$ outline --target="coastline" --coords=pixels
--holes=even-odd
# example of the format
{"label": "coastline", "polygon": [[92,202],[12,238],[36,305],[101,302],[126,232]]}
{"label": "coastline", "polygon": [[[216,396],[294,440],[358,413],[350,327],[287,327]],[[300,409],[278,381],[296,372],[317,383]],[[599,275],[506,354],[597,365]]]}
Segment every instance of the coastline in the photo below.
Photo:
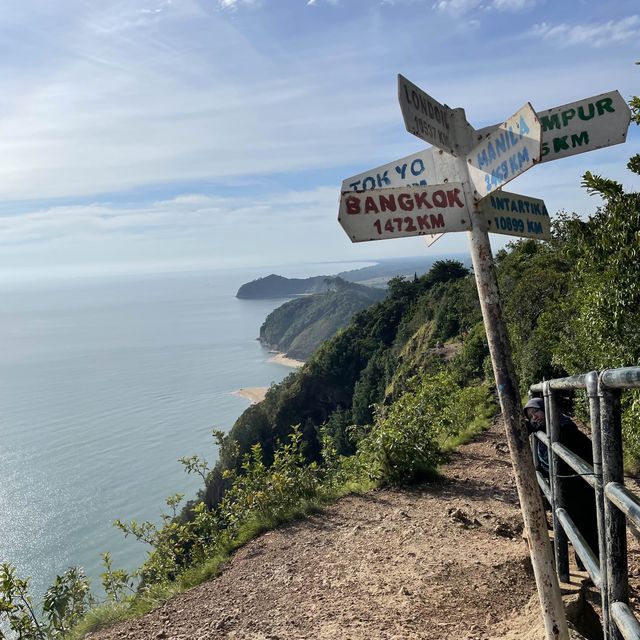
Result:
{"label": "coastline", "polygon": [[[252,406],[260,402],[264,399],[269,387],[245,387],[233,392],[233,395],[239,396],[248,400]],[[293,359],[280,352],[272,351],[272,356],[266,361],[268,362],[278,364],[292,368],[297,369],[304,365],[304,361]]]}
{"label": "coastline", "polygon": [[250,405],[256,404],[264,400],[267,390],[268,392],[269,387],[251,387],[247,388],[242,388],[232,393],[233,394],[244,398],[250,401]]}
{"label": "coastline", "polygon": [[276,353],[272,357],[268,359],[268,362],[278,364],[296,369],[301,367],[305,364],[304,361],[299,360],[287,357],[285,353],[273,352]]}

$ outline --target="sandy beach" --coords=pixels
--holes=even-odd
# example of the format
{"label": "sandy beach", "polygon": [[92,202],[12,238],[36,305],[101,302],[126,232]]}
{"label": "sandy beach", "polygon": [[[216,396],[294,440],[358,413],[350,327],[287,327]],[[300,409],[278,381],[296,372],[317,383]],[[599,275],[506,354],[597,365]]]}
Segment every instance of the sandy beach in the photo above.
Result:
{"label": "sandy beach", "polygon": [[288,357],[284,354],[280,353],[277,353],[267,361],[270,362],[280,364],[288,367],[295,368],[299,368],[304,365],[304,361],[294,359]]}
{"label": "sandy beach", "polygon": [[233,393],[249,400],[251,404],[255,404],[264,400],[267,391],[269,387],[252,387],[248,388],[242,388]]}

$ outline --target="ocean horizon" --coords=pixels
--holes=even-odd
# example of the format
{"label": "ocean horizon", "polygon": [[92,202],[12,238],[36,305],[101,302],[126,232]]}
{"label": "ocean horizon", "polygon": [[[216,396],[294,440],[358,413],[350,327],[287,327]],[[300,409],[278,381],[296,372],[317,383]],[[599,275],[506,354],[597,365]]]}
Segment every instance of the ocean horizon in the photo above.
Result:
{"label": "ocean horizon", "polygon": [[[55,577],[71,566],[81,566],[92,580],[94,592],[100,593],[101,553],[110,551],[115,567],[132,571],[144,561],[150,548],[113,528],[115,519],[159,522],[167,497],[180,492],[193,499],[201,485],[200,477],[187,476],[177,458],[196,454],[214,464],[217,456],[211,433],[213,427],[228,431],[250,402],[234,393],[243,387],[265,387],[280,381],[293,369],[271,361],[272,354],[256,341],[262,321],[285,299],[241,300],[234,297],[240,284],[273,272],[270,268],[127,275],[1,283],[0,329],[5,347],[0,354],[0,561],[14,564],[20,577],[30,577],[37,601]],[[301,265],[277,269],[280,274],[291,277],[331,274],[372,264],[366,261]]]}

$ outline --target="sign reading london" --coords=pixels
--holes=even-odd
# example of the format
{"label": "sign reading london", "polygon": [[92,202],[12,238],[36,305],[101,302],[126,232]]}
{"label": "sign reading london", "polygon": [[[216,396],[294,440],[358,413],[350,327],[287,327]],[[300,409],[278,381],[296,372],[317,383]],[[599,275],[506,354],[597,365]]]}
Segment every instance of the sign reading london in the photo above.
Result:
{"label": "sign reading london", "polygon": [[504,123],[485,137],[467,156],[469,177],[480,199],[507,183],[540,161],[542,128],[535,112],[528,102]]}
{"label": "sign reading london", "polygon": [[357,242],[442,233],[448,231],[463,231],[471,228],[468,209],[460,183],[449,183],[442,185],[400,187],[361,192],[346,191],[341,194],[338,220],[340,224],[353,242]]}
{"label": "sign reading london", "polygon": [[456,140],[455,114],[452,109],[438,102],[418,87],[399,74],[398,79],[398,97],[403,117],[407,131],[427,142],[455,156],[459,154],[458,147],[458,141]]}

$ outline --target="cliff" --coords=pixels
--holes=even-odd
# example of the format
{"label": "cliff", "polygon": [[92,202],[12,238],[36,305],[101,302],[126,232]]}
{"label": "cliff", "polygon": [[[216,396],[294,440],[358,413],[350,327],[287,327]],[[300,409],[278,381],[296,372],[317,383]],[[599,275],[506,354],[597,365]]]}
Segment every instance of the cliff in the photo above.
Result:
{"label": "cliff", "polygon": [[268,315],[260,330],[260,341],[267,346],[286,353],[289,357],[305,360],[326,340],[333,336],[338,330],[348,325],[352,317],[358,312],[381,300],[386,294],[384,290],[367,287],[347,282],[339,278],[326,279],[325,286],[331,286],[330,290],[286,302]]}

